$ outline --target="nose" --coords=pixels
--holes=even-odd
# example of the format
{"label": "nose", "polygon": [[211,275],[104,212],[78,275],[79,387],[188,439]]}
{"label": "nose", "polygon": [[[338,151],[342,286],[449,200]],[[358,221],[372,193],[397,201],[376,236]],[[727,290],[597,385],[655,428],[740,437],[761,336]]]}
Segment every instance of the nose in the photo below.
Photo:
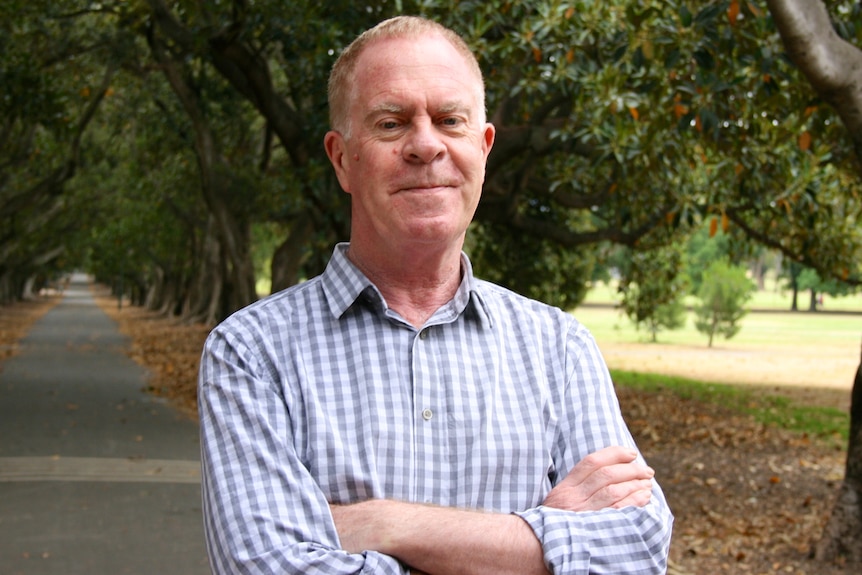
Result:
{"label": "nose", "polygon": [[407,136],[403,150],[403,155],[407,161],[415,163],[430,163],[445,153],[446,148],[441,135],[431,121],[421,120],[413,123]]}

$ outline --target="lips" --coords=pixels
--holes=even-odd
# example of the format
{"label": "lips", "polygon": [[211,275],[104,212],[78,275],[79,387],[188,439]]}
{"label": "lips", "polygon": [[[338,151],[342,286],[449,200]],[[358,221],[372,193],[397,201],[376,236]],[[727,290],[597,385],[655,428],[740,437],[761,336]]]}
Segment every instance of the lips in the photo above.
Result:
{"label": "lips", "polygon": [[455,187],[454,183],[446,182],[423,182],[419,183],[415,182],[411,182],[400,187],[400,191],[414,191],[419,192],[426,191],[430,192],[448,189]]}

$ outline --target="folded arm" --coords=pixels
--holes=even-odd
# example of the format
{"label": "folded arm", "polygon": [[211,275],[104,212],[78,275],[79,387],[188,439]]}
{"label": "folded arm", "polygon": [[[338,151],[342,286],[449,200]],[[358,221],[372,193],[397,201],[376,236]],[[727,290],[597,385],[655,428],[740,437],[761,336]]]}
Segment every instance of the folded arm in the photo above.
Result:
{"label": "folded arm", "polygon": [[[332,512],[342,545],[349,552],[372,550],[391,555],[422,572],[434,575],[458,574],[543,575],[548,573],[542,545],[530,525],[517,515],[474,511],[381,500],[372,500],[348,506],[333,506]],[[618,509],[630,506],[643,507],[651,500],[653,470],[637,461],[637,452],[627,448],[611,447],[592,454],[581,461],[549,494],[542,505],[572,512]]]}
{"label": "folded arm", "polygon": [[293,446],[293,434],[282,394],[272,382],[254,374],[267,372],[258,355],[241,342],[255,340],[253,334],[240,338],[217,329],[209,339],[202,358],[199,394],[199,408],[201,424],[203,513],[207,545],[213,574],[270,575],[276,573],[327,573],[333,575],[364,574],[405,575],[406,569],[396,558],[371,551],[354,554],[341,549],[326,497],[300,460]]}

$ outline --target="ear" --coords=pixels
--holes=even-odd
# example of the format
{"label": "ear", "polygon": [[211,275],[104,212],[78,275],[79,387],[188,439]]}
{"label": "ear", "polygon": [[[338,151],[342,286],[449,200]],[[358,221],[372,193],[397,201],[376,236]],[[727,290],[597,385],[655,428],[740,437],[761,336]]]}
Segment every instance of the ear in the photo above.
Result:
{"label": "ear", "polygon": [[348,175],[349,165],[347,147],[345,140],[341,133],[332,130],[327,132],[324,138],[324,145],[326,153],[334,169],[340,185],[345,192],[350,193]]}
{"label": "ear", "polygon": [[494,125],[490,123],[486,123],[483,129],[482,136],[482,147],[485,159],[487,161],[488,156],[492,148],[495,138],[496,129]]}

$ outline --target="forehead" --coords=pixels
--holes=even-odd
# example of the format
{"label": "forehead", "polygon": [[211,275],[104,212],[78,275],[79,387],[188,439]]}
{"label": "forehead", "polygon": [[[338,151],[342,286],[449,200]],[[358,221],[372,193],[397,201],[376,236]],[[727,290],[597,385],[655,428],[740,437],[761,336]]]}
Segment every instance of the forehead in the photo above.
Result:
{"label": "forehead", "polygon": [[437,104],[450,107],[465,106],[481,106],[482,82],[460,52],[446,39],[438,35],[425,35],[413,38],[392,38],[380,39],[367,46],[357,61],[353,85],[353,103],[364,108],[377,106],[404,100],[433,99]]}

